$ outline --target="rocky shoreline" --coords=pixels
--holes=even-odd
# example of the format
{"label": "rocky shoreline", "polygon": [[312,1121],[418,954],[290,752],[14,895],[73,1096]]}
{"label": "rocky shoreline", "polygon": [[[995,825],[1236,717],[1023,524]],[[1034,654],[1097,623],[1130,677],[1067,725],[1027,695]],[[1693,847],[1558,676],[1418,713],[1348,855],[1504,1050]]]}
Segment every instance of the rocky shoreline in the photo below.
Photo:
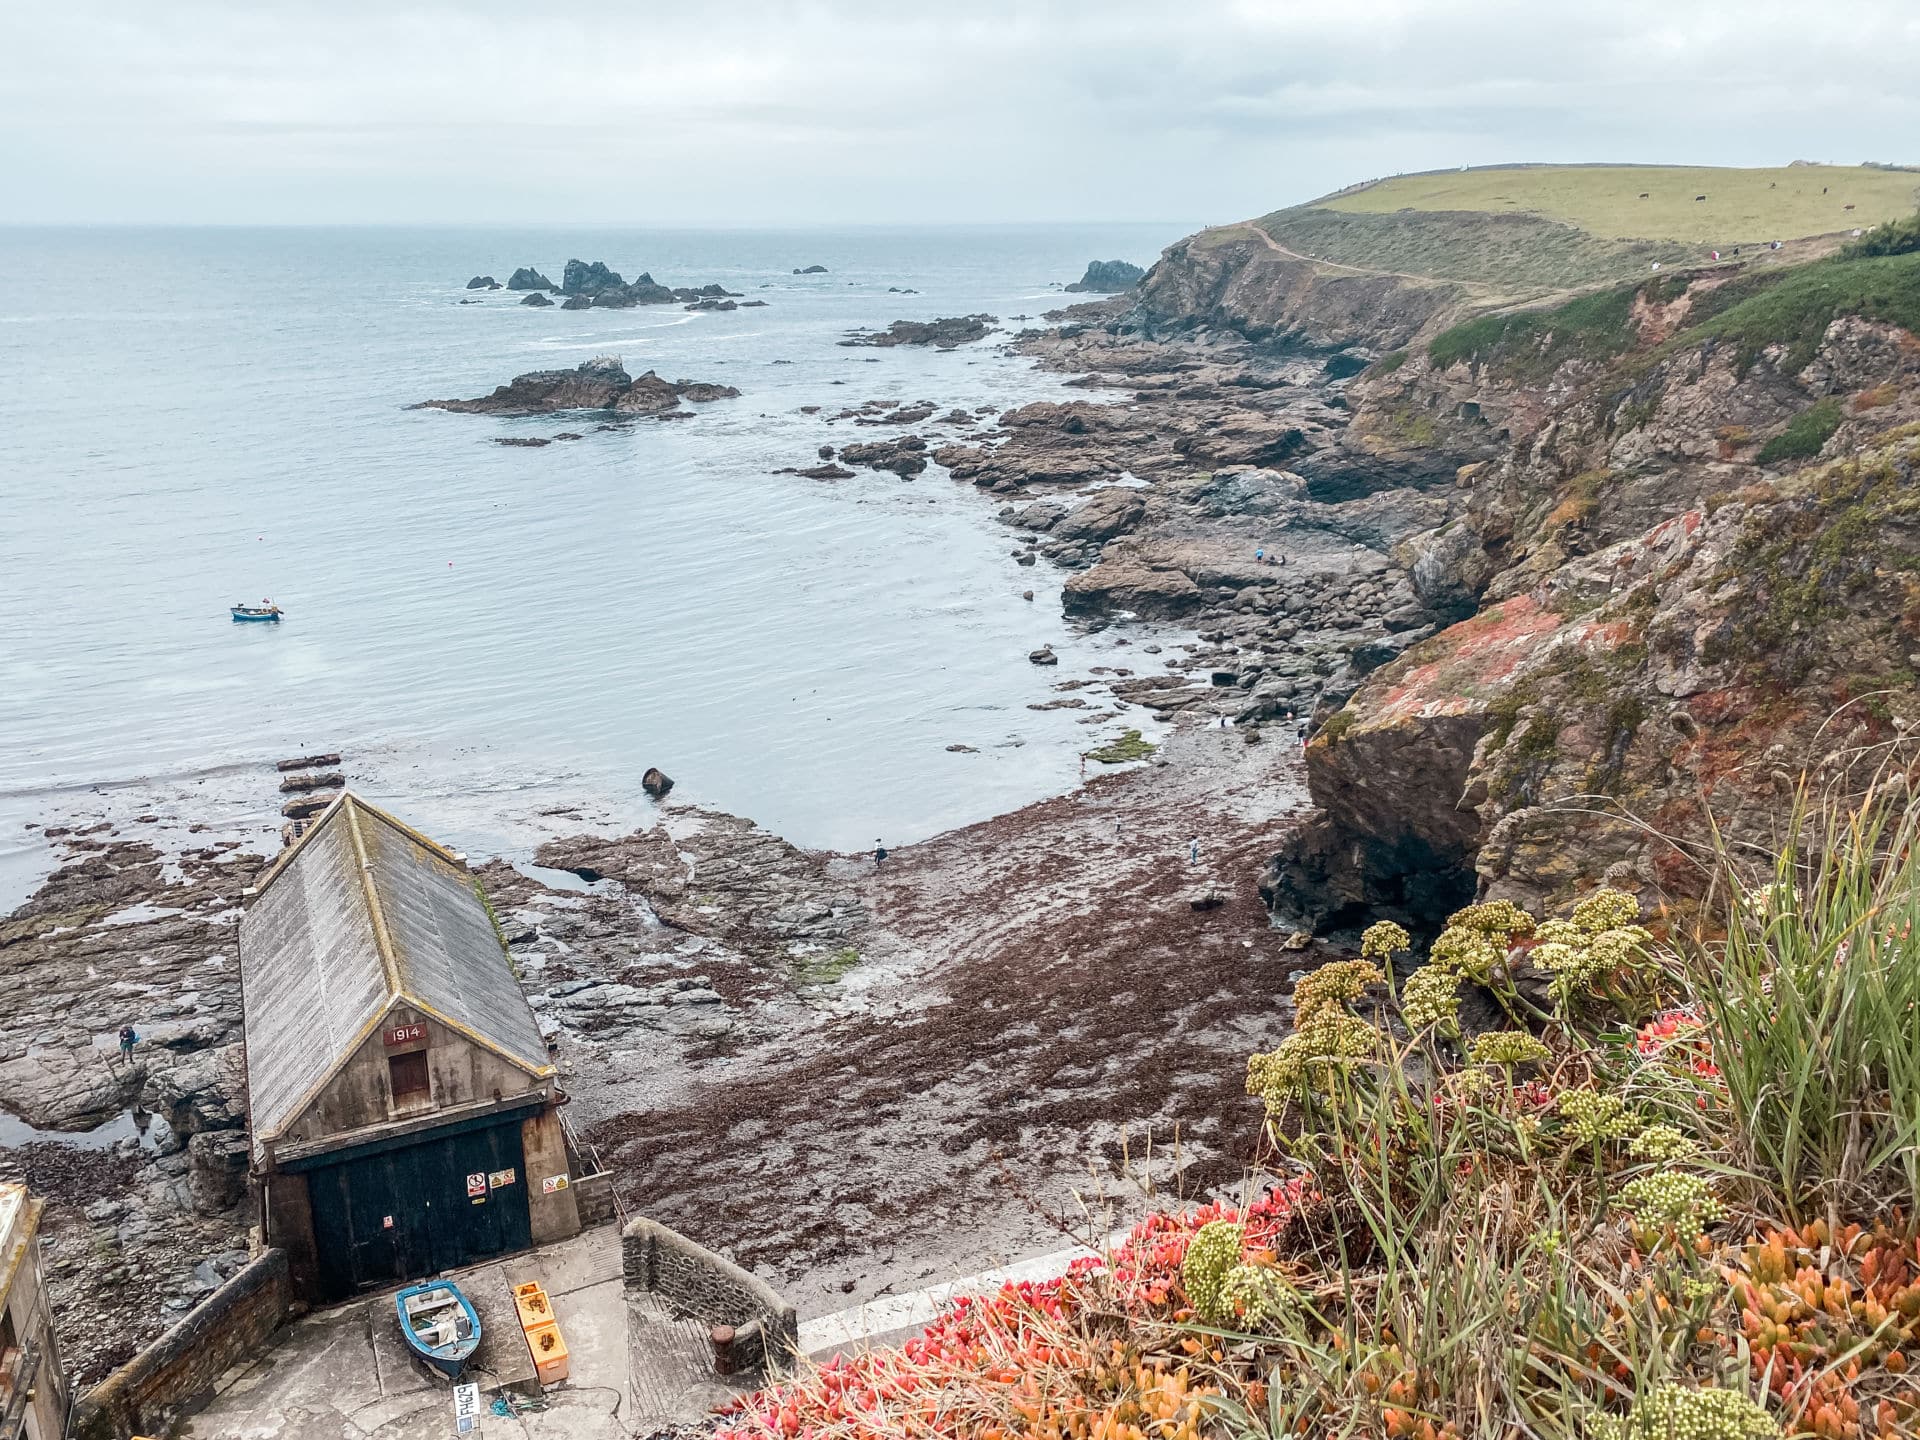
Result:
{"label": "rocky shoreline", "polygon": [[[991,497],[1018,562],[1067,570],[1064,605],[1088,629],[1176,622],[1199,636],[1170,652],[1150,628],[1138,640],[1166,669],[1061,681],[1056,705],[1082,705],[1089,680],[1113,695],[1094,720],[1134,707],[1181,724],[1159,756],[1068,795],[872,860],[801,851],[739,819],[669,804],[656,825],[625,837],[569,833],[554,815],[537,863],[586,883],[577,894],[495,861],[482,871],[537,1012],[555,1037],[587,1134],[624,1173],[625,1198],[832,1308],[982,1254],[1050,1248],[1095,1165],[1097,1206],[1129,1207],[1146,1132],[1158,1136],[1154,1181],[1202,1194],[1235,1180],[1256,1138],[1233,1128],[1239,1076],[1212,1058],[1270,1043],[1286,978],[1298,963],[1257,888],[1278,827],[1305,804],[1295,732],[1307,715],[1439,625],[1394,547],[1451,515],[1450,478],[1415,460],[1382,462],[1349,440],[1348,379],[1320,357],[1274,356],[1230,335],[1158,339],[1113,325],[1125,301],[1075,308],[1056,329],[1022,332],[1011,347],[1088,393],[993,413],[885,400],[818,414],[824,433],[859,426],[862,439],[821,447],[815,475],[859,466],[914,477],[934,467]],[[201,1175],[239,1122],[234,904],[262,860],[227,845],[169,866],[132,839],[53,836],[66,861],[5,930],[10,988],[114,965],[130,987],[31,1007],[0,1038],[10,1108],[40,1130],[71,1129],[137,1107],[167,1117],[162,1138],[92,1153],[52,1140],[8,1153],[56,1201],[49,1242],[61,1304],[111,1322],[74,1342],[85,1374],[113,1360],[107,1333],[146,1336],[244,1247],[244,1218]],[[628,374],[615,360],[520,377],[485,398],[429,403],[458,413],[668,415],[733,391]],[[128,1012],[154,1040],[123,1075],[97,1055]],[[942,1217],[939,1236],[904,1233],[906,1214]],[[116,1291],[92,1258],[112,1251]]]}

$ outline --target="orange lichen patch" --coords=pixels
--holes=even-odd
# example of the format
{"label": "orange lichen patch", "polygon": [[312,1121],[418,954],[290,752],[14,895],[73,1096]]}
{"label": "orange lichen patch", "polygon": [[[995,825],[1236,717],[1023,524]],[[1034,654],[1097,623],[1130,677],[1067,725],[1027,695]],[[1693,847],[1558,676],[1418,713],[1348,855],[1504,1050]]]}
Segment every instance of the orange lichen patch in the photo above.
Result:
{"label": "orange lichen patch", "polygon": [[1362,721],[1368,728],[1439,715],[1470,713],[1484,708],[1488,696],[1546,648],[1566,622],[1529,595],[1514,597],[1453,626],[1409,654],[1410,664],[1393,679]]}

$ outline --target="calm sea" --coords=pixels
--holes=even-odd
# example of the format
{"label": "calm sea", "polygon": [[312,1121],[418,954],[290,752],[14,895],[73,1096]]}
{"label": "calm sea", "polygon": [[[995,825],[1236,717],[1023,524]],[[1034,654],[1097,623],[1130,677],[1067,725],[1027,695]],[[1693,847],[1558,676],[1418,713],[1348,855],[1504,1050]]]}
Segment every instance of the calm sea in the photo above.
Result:
{"label": "calm sea", "polygon": [[[515,818],[566,802],[621,820],[637,815],[640,772],[659,764],[690,798],[751,816],[800,843],[838,848],[911,841],[1068,787],[1094,731],[1069,711],[1032,712],[1059,678],[1143,656],[1063,629],[1054,574],[1016,567],[990,501],[943,478],[867,475],[834,485],[772,474],[856,433],[800,412],[880,397],[1002,407],[1054,391],[1057,383],[984,345],[943,353],[838,348],[846,329],[971,311],[1038,315],[1092,257],[1149,261],[1187,227],[809,232],[0,229],[0,774],[0,902],[12,903],[46,855],[26,821],[168,806],[265,827],[278,809],[258,762],[309,749],[344,750],[354,783],[472,847],[508,845]],[[517,373],[612,353],[631,370],[734,384],[743,394],[686,420],[597,433],[585,425],[406,410],[421,398],[480,395]],[[532,264],[556,280],[570,255],[678,285],[718,281],[769,306],[723,314],[523,308],[508,291],[469,295],[466,278]],[[288,613],[279,627],[233,625],[226,606],[268,595]],[[491,444],[493,436],[588,429],[584,440],[532,450]],[[1048,642],[1063,656],[1057,672],[1030,666],[1026,652]]]}

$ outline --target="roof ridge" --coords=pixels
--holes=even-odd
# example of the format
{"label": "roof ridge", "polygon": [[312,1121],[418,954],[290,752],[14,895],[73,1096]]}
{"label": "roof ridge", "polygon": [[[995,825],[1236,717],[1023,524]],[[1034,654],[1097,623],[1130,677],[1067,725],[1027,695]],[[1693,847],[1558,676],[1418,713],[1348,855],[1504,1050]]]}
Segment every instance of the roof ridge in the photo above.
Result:
{"label": "roof ridge", "polygon": [[373,864],[359,825],[359,814],[363,805],[349,792],[344,792],[342,798],[347,819],[350,839],[357,864],[358,877],[373,931],[376,952],[380,958],[387,985],[388,1005],[403,992],[399,964],[373,874]]}
{"label": "roof ridge", "polygon": [[[299,837],[275,858],[253,888],[256,896],[263,893],[288,866],[291,861],[308,843],[342,809],[371,816],[452,865],[464,865],[463,857],[387,811],[369,802],[350,788],[344,788],[317,817],[313,818]],[[364,846],[355,844],[364,861]]]}

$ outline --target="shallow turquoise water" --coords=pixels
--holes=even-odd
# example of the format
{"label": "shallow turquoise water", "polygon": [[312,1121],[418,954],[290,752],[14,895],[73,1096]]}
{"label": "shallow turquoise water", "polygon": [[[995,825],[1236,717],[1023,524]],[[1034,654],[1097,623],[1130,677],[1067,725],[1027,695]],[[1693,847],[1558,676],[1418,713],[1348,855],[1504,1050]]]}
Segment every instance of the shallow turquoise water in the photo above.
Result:
{"label": "shallow turquoise water", "polygon": [[[1060,625],[1056,576],[1015,566],[989,501],[936,475],[823,484],[769,473],[855,435],[798,411],[884,397],[966,406],[1019,403],[1056,383],[984,345],[946,353],[837,348],[847,328],[980,310],[1038,315],[1093,256],[1148,260],[1184,226],[1068,230],[715,233],[348,230],[0,231],[0,855],[21,850],[21,826],[105,782],[213,789],[273,807],[255,764],[307,748],[346,750],[353,779],[417,819],[485,844],[498,818],[559,796],[628,806],[648,764],[667,768],[685,796],[752,816],[799,842],[838,848],[907,842],[1068,787],[1093,731],[1069,712],[1027,711],[1058,680],[1114,655]],[[589,427],[406,410],[420,398],[482,394],[518,372],[618,353],[631,370],[731,383],[744,393],[685,422],[636,426],[538,450],[497,446],[491,436]],[[532,264],[556,279],[571,254],[678,285],[720,281],[769,307],[696,316],[672,307],[607,312],[526,309],[504,290],[464,307],[466,277]],[[289,613],[280,627],[232,625],[226,605],[268,594]],[[1025,653],[1048,642],[1063,654],[1059,671],[1031,667]]]}

